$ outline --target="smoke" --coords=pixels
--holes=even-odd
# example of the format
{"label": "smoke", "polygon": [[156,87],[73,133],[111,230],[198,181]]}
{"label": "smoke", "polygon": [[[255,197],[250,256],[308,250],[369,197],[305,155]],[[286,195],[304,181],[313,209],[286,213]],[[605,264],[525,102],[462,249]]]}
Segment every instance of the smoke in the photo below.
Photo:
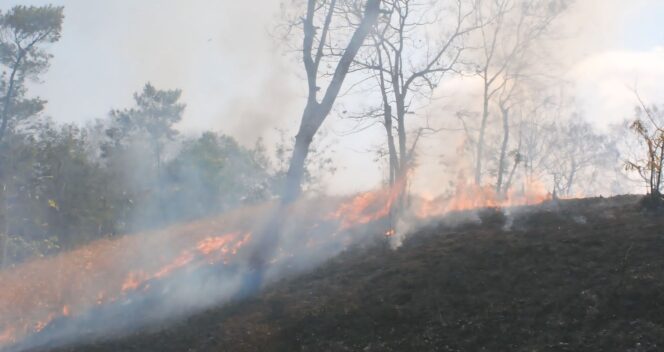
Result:
{"label": "smoke", "polygon": [[[260,283],[270,283],[309,270],[352,246],[383,240],[386,233],[393,248],[401,246],[411,231],[425,225],[422,214],[408,214],[395,219],[375,216],[387,200],[381,199],[351,212],[369,213],[368,219],[338,212],[347,199],[304,200],[290,208],[274,229],[274,205],[255,201],[256,207],[240,208],[220,216],[132,236],[100,240],[70,252],[24,264],[0,274],[5,289],[0,292],[0,347],[4,342],[9,351],[72,342],[118,333],[162,319],[172,319],[253,293],[252,280],[260,275]],[[191,1],[116,1],[101,4],[74,0],[65,2],[67,16],[62,42],[53,48],[54,60],[50,71],[33,90],[50,101],[47,113],[60,121],[81,122],[106,115],[110,108],[131,105],[131,94],[149,80],[159,87],[181,88],[187,108],[178,129],[186,135],[214,129],[232,136],[246,148],[262,137],[272,149],[278,139],[275,129],[295,130],[303,104],[304,82],[297,76],[302,69],[296,53],[289,53],[273,29],[279,21],[279,2],[266,0],[249,2]],[[621,35],[634,13],[639,13],[655,2],[645,0],[636,2],[588,0],[576,2],[555,24],[557,39],[540,43],[550,75],[563,79],[565,91],[579,101],[567,110],[559,112],[547,104],[543,122],[559,122],[557,113],[570,120],[582,113],[597,126],[626,118],[633,104],[628,83],[643,90],[646,98],[655,100],[664,78],[661,49],[627,47]],[[425,216],[443,216],[462,193],[457,188],[472,176],[472,151],[481,102],[479,81],[466,66],[460,73],[446,78],[409,118],[411,141],[420,127],[438,131],[424,135],[416,149],[416,164],[409,190],[428,197],[412,201],[425,208],[435,201],[445,204]],[[379,186],[385,177],[376,163],[375,145],[384,145],[384,127],[378,124],[355,134],[345,133],[357,127],[354,121],[339,118],[350,107],[366,108],[375,96],[362,92],[341,97],[338,110],[324,125],[338,139],[337,174],[326,179],[333,194],[356,192]],[[196,217],[244,205],[243,195],[216,209],[210,185],[202,182],[207,170],[184,163],[179,174],[191,197],[172,197],[173,207],[138,205],[139,209],[124,230],[159,227],[178,218],[181,209],[197,209]],[[144,190],[167,185],[150,177],[149,146],[138,142],[120,162],[127,173],[116,180]],[[521,194],[536,191],[540,201],[551,188],[553,175],[535,175],[544,186],[527,179],[524,161],[515,162]],[[266,170],[257,167],[241,173],[235,167],[249,151],[236,147],[224,161],[242,182]],[[507,204],[489,189],[468,187],[475,193],[459,209],[476,207],[474,195],[493,206]],[[483,214],[472,210],[444,219],[448,225],[481,222]],[[258,273],[251,256],[267,241],[275,248],[266,254],[264,272]],[[487,139],[494,149],[500,142],[501,125],[493,110]],[[503,227],[509,230],[518,211],[509,210]],[[177,145],[164,157],[168,162],[185,146]],[[236,182],[223,190],[229,194],[240,188]],[[533,151],[525,160],[531,165],[537,160]],[[515,136],[510,143],[512,150],[520,140]],[[528,123],[530,109],[520,116]],[[263,238],[277,232],[279,238]],[[537,103],[529,102],[527,108],[535,108]],[[349,217],[356,221],[346,227]],[[264,186],[260,178],[255,188]],[[585,178],[595,181],[589,172]]]}
{"label": "smoke", "polygon": [[[166,229],[106,240],[100,240],[71,252],[27,263],[0,273],[4,286],[0,294],[0,345],[3,351],[16,351],[43,346],[54,346],[122,333],[149,323],[175,318],[255,292],[253,277],[260,275],[260,284],[271,283],[315,267],[349,247],[380,240],[388,225],[382,219],[386,193],[379,192],[370,198],[372,202],[364,202],[364,197],[353,199],[319,199],[299,202],[286,209],[270,204],[240,209],[209,219],[170,227]],[[270,251],[261,252],[264,267],[258,269],[252,262],[252,257],[266,240],[261,236],[278,234]]]}
{"label": "smoke", "polygon": [[[80,122],[105,115],[111,107],[126,106],[130,103],[130,93],[149,80],[159,87],[181,88],[188,107],[179,129],[186,131],[220,130],[238,138],[246,147],[262,136],[270,144],[278,138],[273,132],[276,127],[294,131],[303,105],[304,85],[297,73],[303,71],[297,53],[289,51],[274,31],[280,20],[280,3],[276,1],[224,2],[201,0],[185,3],[174,1],[149,1],[138,3],[123,0],[101,5],[80,0],[60,1],[38,0],[35,4],[51,2],[65,5],[67,18],[61,43],[53,47],[54,58],[51,69],[40,84],[34,87],[35,91],[48,100],[47,113],[57,120]],[[644,39],[628,37],[637,15],[650,12],[659,5],[654,1],[583,0],[574,2],[559,23],[560,37],[549,52],[574,81],[580,79],[578,91],[590,119],[602,125],[607,114],[624,116],[631,106],[628,93],[618,86],[640,81],[642,86],[660,79],[641,74],[605,84],[594,77],[611,76],[611,67],[588,77],[579,72],[592,61],[592,68],[603,67],[609,50],[620,51],[626,49],[624,44]],[[365,189],[379,184],[384,176],[379,172],[363,173],[359,179],[356,171],[359,166],[374,164],[373,146],[382,142],[383,137],[378,126],[358,135],[345,136],[336,160],[340,172],[328,180],[333,191],[346,193],[359,190],[349,184],[359,184]],[[477,87],[473,80],[450,77],[435,91],[436,103],[417,114],[429,117],[435,126],[458,127],[455,115],[457,111],[476,105]],[[589,94],[598,83],[601,89],[611,85],[612,96],[619,94],[621,105],[606,111],[599,108],[608,95]],[[326,127],[341,132],[349,130],[349,123],[335,117],[326,122]],[[434,144],[445,155],[453,154],[458,143]],[[349,97],[344,105],[351,106],[363,99]],[[433,143],[422,143],[420,150],[428,150]],[[437,162],[437,156],[432,156],[426,163]],[[637,66],[641,58],[632,58]]]}

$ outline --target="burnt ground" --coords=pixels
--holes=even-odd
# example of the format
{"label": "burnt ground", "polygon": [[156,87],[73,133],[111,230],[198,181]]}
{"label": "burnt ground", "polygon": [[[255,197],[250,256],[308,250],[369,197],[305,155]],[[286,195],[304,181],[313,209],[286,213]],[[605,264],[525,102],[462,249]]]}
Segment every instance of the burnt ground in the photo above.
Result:
{"label": "burnt ground", "polygon": [[80,346],[61,348],[56,351],[445,351],[664,351],[664,214],[645,213],[637,208],[635,197],[570,201],[531,209],[515,218],[509,227],[500,213],[484,212],[484,224],[469,224],[453,227],[442,224],[428,227],[412,234],[396,252],[382,244],[350,250],[314,271],[272,286],[260,295],[206,311],[178,322],[158,325],[115,339],[99,339]]}

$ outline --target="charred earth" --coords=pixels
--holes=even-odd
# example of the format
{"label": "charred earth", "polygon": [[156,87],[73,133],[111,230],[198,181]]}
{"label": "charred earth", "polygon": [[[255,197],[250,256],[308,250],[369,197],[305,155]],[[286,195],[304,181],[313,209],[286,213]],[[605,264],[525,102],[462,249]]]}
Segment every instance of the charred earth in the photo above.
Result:
{"label": "charred earth", "polygon": [[409,234],[401,247],[394,250],[382,241],[346,251],[312,271],[273,285],[260,294],[217,307],[178,321],[158,324],[120,336],[91,336],[82,344],[54,349],[37,349],[52,352],[109,351],[662,351],[664,342],[664,217],[638,209],[638,197],[621,197],[562,201],[503,213],[494,210],[479,213],[476,221],[455,222],[451,216]]}

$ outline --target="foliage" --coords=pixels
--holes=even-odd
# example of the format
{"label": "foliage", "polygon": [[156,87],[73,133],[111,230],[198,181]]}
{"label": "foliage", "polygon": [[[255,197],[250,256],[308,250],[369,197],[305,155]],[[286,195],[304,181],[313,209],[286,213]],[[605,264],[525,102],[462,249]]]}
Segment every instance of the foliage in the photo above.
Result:
{"label": "foliage", "polygon": [[40,7],[19,5],[14,7],[4,14],[0,13],[0,68],[2,72],[0,79],[0,141],[4,136],[6,131],[19,121],[35,115],[42,110],[45,102],[38,98],[27,98],[25,84],[27,79],[36,79],[47,69],[52,55],[45,50],[44,45],[57,42],[60,38],[63,19],[63,7],[56,7],[49,5]]}
{"label": "foliage", "polygon": [[[334,162],[332,146],[335,142],[329,139],[326,131],[321,131],[317,139],[313,141],[309,149],[309,158],[305,161],[301,188],[307,192],[318,192],[322,191],[323,177],[332,175],[337,171],[337,167]],[[293,151],[293,141],[286,137],[287,132],[278,128],[279,140],[276,145],[274,156],[276,163],[274,170],[274,179],[275,187],[279,189],[284,185],[287,174],[289,159]]]}
{"label": "foliage", "polygon": [[553,142],[557,147],[550,150],[545,166],[546,170],[552,175],[554,183],[554,190],[558,195],[573,196],[575,192],[574,186],[580,184],[586,189],[590,188],[592,183],[598,183],[597,177],[600,172],[604,172],[617,162],[617,151],[613,143],[607,135],[597,132],[591,124],[578,115],[573,115],[571,121],[565,122],[556,127],[552,132],[555,134]]}
{"label": "foliage", "polygon": [[641,177],[646,184],[648,191],[648,200],[643,204],[652,207],[659,207],[662,200],[661,192],[662,174],[662,169],[664,165],[664,111],[660,110],[656,105],[648,106],[642,103],[636,110],[636,117],[629,126],[636,136],[640,147],[640,155],[625,162],[625,169],[628,171],[634,171]]}
{"label": "foliage", "polygon": [[182,212],[182,204],[187,204],[189,216],[200,216],[214,214],[242,204],[254,202],[268,198],[271,194],[271,177],[268,172],[265,158],[261,150],[249,150],[239,145],[233,138],[211,132],[205,132],[199,138],[186,140],[180,152],[167,166],[166,203],[169,210],[169,218],[178,218],[177,214]]}

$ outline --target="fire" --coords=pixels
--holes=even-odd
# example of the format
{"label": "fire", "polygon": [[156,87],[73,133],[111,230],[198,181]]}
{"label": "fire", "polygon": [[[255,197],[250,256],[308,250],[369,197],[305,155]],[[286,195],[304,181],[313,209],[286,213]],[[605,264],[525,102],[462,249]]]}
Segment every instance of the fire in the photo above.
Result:
{"label": "fire", "polygon": [[239,233],[229,233],[221,236],[209,237],[200,240],[195,246],[195,250],[189,249],[184,250],[171,262],[163,266],[150,276],[141,271],[137,272],[130,272],[122,285],[122,291],[124,292],[137,289],[149,280],[164,278],[179,269],[192,265],[193,262],[207,261],[208,264],[214,264],[218,262],[227,263],[228,256],[237,254],[238,250],[249,241],[251,237],[250,233],[243,234]]}
{"label": "fire", "polygon": [[[121,291],[136,290],[142,282],[145,281],[146,275],[141,271],[136,272],[130,272],[127,278],[122,285]],[[100,294],[98,301],[103,303],[103,294]]]}
{"label": "fire", "polygon": [[47,318],[41,321],[38,321],[34,326],[34,330],[35,332],[39,332],[43,330],[56,316],[54,313],[50,313]]}
{"label": "fire", "polygon": [[543,202],[551,198],[550,194],[540,182],[531,182],[519,190],[512,189],[505,194],[498,194],[493,186],[480,186],[472,184],[467,184],[466,180],[460,177],[456,187],[455,192],[451,197],[439,197],[435,198],[427,197],[420,197],[414,206],[412,210],[417,217],[422,218],[429,218],[442,215],[454,211],[460,211],[491,207],[507,207],[538,204]]}
{"label": "fire", "polygon": [[[105,293],[104,291],[101,291],[97,294],[96,299],[96,304],[99,305],[103,303],[104,303],[106,294]],[[124,284],[123,285],[124,287]]]}
{"label": "fire", "polygon": [[207,238],[199,242],[197,246],[198,251],[206,255],[218,251],[226,252],[227,250],[226,246],[228,242],[232,239],[234,234],[230,234],[226,236],[217,237],[213,237]]}
{"label": "fire", "polygon": [[[9,270],[0,271],[0,280],[4,286],[0,293],[0,348],[19,341],[29,335],[43,331],[55,318],[75,319],[77,314],[87,311],[93,307],[123,301],[128,295],[143,294],[150,290],[154,281],[164,279],[176,273],[184,275],[197,268],[212,265],[244,264],[249,255],[240,255],[252,240],[252,231],[259,229],[256,219],[266,219],[275,207],[271,203],[255,207],[242,209],[215,218],[177,226],[163,230],[112,239],[101,240],[67,253],[26,263]],[[344,201],[320,200],[313,205],[309,199],[296,206],[288,209],[285,216],[302,232],[301,246],[303,251],[311,253],[312,249],[332,243],[342,248],[353,243],[353,237],[344,231],[357,226],[367,224],[390,216],[397,204],[401,205],[407,182],[404,177],[392,187],[359,194]],[[511,192],[499,198],[491,188],[474,186],[460,183],[453,197],[443,198],[422,198],[409,204],[416,215],[422,218],[439,215],[450,211],[492,206],[505,206],[536,203],[546,199],[544,188],[534,184],[519,192]],[[278,266],[282,258],[295,258],[299,253],[279,249],[275,258],[268,258],[268,262]],[[383,235],[394,238],[396,231],[390,227]]]}
{"label": "fire", "polygon": [[407,182],[405,177],[396,182],[393,187],[359,194],[347,202],[341,204],[336,211],[329,215],[328,218],[341,220],[340,230],[344,230],[359,225],[365,224],[388,216],[398,198],[402,196]]}
{"label": "fire", "polygon": [[[228,231],[234,228],[245,228],[252,223],[252,216],[264,218],[271,205],[267,204],[258,207],[242,209],[214,219],[172,227],[166,230],[97,241],[73,251],[25,263],[14,268],[0,271],[0,282],[4,282],[0,294],[0,349],[8,345],[19,342],[29,335],[42,332],[57,318],[75,319],[78,312],[86,312],[93,307],[120,301],[129,294],[150,290],[150,281],[165,278],[175,271],[191,266],[230,262],[251,239],[250,231]],[[146,255],[146,248],[157,255]],[[69,300],[66,305],[62,300],[63,296]],[[209,235],[216,232],[222,235]],[[172,254],[172,248],[178,249]]]}
{"label": "fire", "polygon": [[13,343],[16,341],[15,332],[16,328],[9,327],[2,331],[0,331],[0,346],[1,346]]}
{"label": "fire", "polygon": [[162,268],[151,277],[155,278],[162,278],[166,276],[172,272],[189,264],[194,260],[194,254],[187,250],[185,251],[172,262],[168,264]]}

